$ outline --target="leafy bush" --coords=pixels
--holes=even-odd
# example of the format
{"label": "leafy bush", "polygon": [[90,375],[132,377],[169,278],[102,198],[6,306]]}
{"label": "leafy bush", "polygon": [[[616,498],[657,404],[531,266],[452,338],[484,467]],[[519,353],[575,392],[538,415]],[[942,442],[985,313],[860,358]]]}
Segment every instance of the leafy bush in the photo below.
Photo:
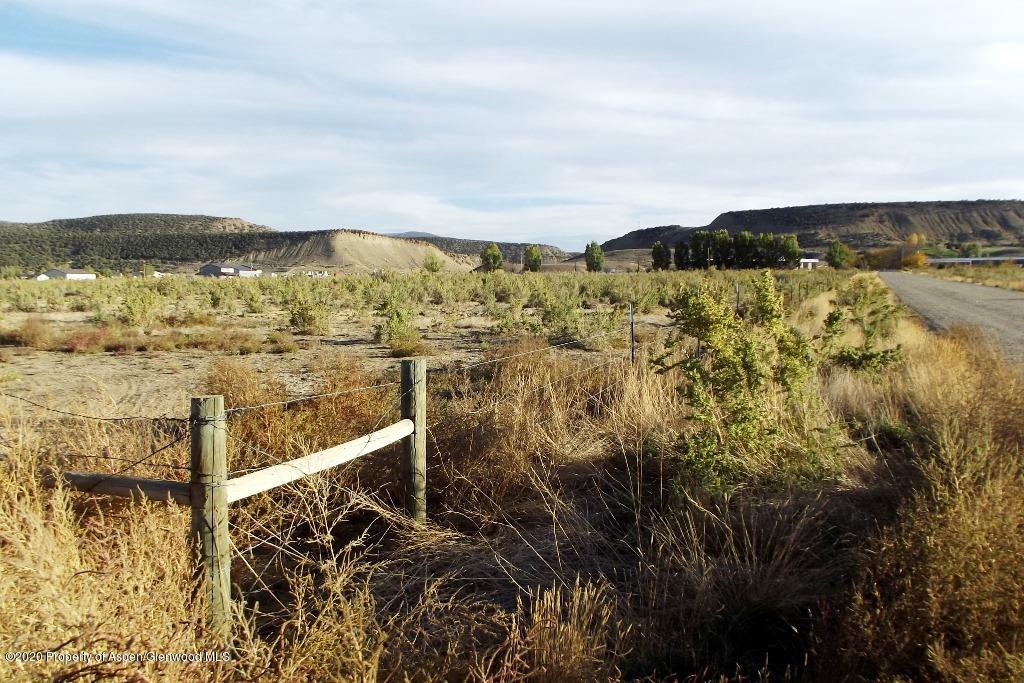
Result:
{"label": "leafy bush", "polygon": [[412,312],[400,304],[396,297],[387,297],[378,305],[378,314],[384,318],[374,326],[374,337],[377,342],[387,345],[395,357],[402,357],[421,354],[426,348],[419,331],[412,322]]}
{"label": "leafy bush", "polygon": [[[810,341],[784,322],[782,297],[776,292],[773,277],[767,271],[755,282],[755,302],[750,316],[743,321],[724,296],[718,296],[711,287],[703,286],[683,290],[670,306],[677,335],[670,341],[668,352],[659,359],[664,372],[677,367],[686,379],[682,387],[691,405],[694,430],[683,439],[683,456],[689,472],[704,488],[727,489],[740,483],[820,475],[829,468],[816,452],[828,443],[815,442],[802,444],[786,436],[779,427],[779,412],[809,400],[806,384],[818,360]],[[695,353],[677,356],[680,345],[688,345],[691,339],[696,341]]]}
{"label": "leafy bush", "polygon": [[431,273],[436,273],[442,271],[444,267],[444,262],[435,250],[430,249],[424,258],[422,266],[425,271]]}
{"label": "leafy bush", "polygon": [[289,325],[301,334],[316,335],[323,335],[330,334],[330,322],[331,312],[330,301],[326,292],[306,291],[297,294],[288,302],[287,309],[289,317]]}
{"label": "leafy bush", "polygon": [[299,345],[292,334],[286,331],[272,331],[268,337],[268,341],[270,345],[270,352],[279,354],[288,353],[293,353],[299,349]]}
{"label": "leafy bush", "polygon": [[160,315],[165,304],[163,298],[154,290],[147,288],[138,288],[126,292],[119,308],[117,318],[124,324],[130,326],[147,326],[155,322]]}
{"label": "leafy bush", "polygon": [[863,336],[861,347],[847,346],[838,349],[834,356],[835,362],[856,369],[877,369],[899,361],[904,356],[900,345],[890,349],[880,349],[876,347],[880,341],[891,337],[902,315],[902,309],[894,303],[887,287],[872,274],[862,274],[854,277],[839,291],[836,302],[838,308],[827,321],[827,329],[834,330],[841,320],[850,321]]}

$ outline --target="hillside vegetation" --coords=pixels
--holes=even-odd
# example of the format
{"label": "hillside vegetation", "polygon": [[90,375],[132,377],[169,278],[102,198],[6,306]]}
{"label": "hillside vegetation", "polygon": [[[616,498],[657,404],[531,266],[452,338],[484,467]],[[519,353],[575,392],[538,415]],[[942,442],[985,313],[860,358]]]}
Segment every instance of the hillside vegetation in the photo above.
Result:
{"label": "hillside vegetation", "polygon": [[974,201],[932,202],[859,203],[818,205],[725,212],[703,228],[684,227],[677,225],[654,227],[633,231],[603,244],[605,250],[649,248],[657,241],[673,245],[697,229],[715,230],[724,229],[731,233],[746,231],[757,233],[796,233],[802,246],[821,248],[835,238],[857,248],[885,246],[902,243],[912,234],[921,235],[931,243],[974,242],[990,245],[1019,245],[1024,243],[1024,202],[1013,200],[978,200]]}
{"label": "hillside vegetation", "polygon": [[250,261],[268,268],[283,266],[322,266],[359,270],[419,268],[428,253],[436,253],[443,268],[466,269],[469,260],[441,255],[432,245],[416,240],[402,240],[367,232],[334,230],[280,232],[236,218],[167,214],[120,214],[34,223],[0,222],[0,266],[32,271],[63,264],[98,269],[124,270],[137,268],[144,262],[170,270],[210,261],[233,260]]}
{"label": "hillside vegetation", "polygon": [[[400,233],[393,236],[405,239],[411,239],[432,244],[445,252],[453,254],[460,254],[477,257],[485,247],[489,245],[491,241],[447,237],[418,232]],[[495,242],[501,251],[505,261],[518,264],[530,243]],[[539,245],[544,263],[552,263],[564,260],[572,256],[572,254],[552,245]]]}
{"label": "hillside vegetation", "polygon": [[[278,231],[237,218],[170,214],[117,214],[29,223],[0,221],[0,266],[32,271],[60,265],[116,270],[137,269],[143,261],[168,269],[205,262],[238,260],[251,261],[266,268],[288,266],[329,267],[356,271],[388,268],[404,269],[421,267],[427,253],[436,253],[443,268],[461,270],[477,264],[480,251],[491,242],[412,233],[391,236],[358,230]],[[527,244],[498,242],[506,262],[518,263]],[[556,246],[540,245],[544,261],[555,262],[570,256]]]}

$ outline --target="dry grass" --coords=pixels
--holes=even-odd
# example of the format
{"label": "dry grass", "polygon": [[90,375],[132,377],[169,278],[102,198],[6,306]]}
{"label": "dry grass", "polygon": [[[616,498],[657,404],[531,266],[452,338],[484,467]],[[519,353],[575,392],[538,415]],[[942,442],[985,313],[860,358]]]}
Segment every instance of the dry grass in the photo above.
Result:
{"label": "dry grass", "polygon": [[[220,664],[156,664],[86,671],[74,664],[5,666],[4,679],[247,680],[444,680],[559,681],[765,678],[993,680],[1021,677],[1024,576],[1021,563],[1024,487],[1019,466],[1024,433],[1021,372],[965,333],[941,339],[908,327],[899,333],[909,352],[905,363],[873,374],[831,369],[810,385],[822,401],[775,408],[783,432],[810,444],[820,428],[849,431],[847,447],[829,453],[833,474],[782,490],[750,486],[723,497],[686,484],[679,444],[689,425],[676,376],[651,372],[646,351],[634,366],[614,354],[544,349],[544,341],[524,339],[492,356],[534,352],[517,358],[430,376],[428,525],[415,525],[397,510],[397,447],[232,506],[236,616],[235,659]],[[183,434],[174,424],[61,422],[8,406],[0,415],[4,467],[0,468],[0,618],[3,649],[205,649],[184,539],[188,512],[160,504],[126,503],[41,486],[42,474],[49,466],[110,471],[119,465],[76,456],[128,457],[149,452]],[[239,413],[229,419],[229,469],[257,467],[334,445],[397,418],[397,391],[392,387]],[[216,363],[205,387],[235,406],[282,401],[287,391],[241,359]],[[325,394],[396,379],[367,371],[343,354],[325,353],[313,372]],[[140,475],[183,479],[186,448],[180,442],[135,471]]]}
{"label": "dry grass", "polygon": [[1024,269],[1017,264],[1008,261],[997,266],[980,266],[927,269],[925,272],[936,277],[962,282],[967,282],[1020,291],[1024,291]]}

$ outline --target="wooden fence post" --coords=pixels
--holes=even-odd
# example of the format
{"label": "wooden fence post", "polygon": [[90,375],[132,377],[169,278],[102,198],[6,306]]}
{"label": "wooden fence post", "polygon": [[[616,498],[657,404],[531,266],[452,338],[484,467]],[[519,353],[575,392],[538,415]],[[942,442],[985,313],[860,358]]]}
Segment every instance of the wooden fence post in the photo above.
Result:
{"label": "wooden fence post", "polygon": [[401,415],[403,419],[411,419],[414,424],[414,432],[404,438],[404,455],[405,503],[408,512],[413,519],[420,522],[426,522],[426,358],[412,358],[403,360],[401,364]]}
{"label": "wooden fence post", "polygon": [[635,362],[635,311],[634,304],[630,301],[629,306],[630,339],[631,362]]}
{"label": "wooden fence post", "polygon": [[192,512],[191,539],[198,557],[202,586],[207,602],[207,625],[213,637],[226,644],[231,638],[230,565],[227,494],[223,484],[227,478],[225,415],[223,395],[192,397],[190,411],[191,460],[191,508]]}

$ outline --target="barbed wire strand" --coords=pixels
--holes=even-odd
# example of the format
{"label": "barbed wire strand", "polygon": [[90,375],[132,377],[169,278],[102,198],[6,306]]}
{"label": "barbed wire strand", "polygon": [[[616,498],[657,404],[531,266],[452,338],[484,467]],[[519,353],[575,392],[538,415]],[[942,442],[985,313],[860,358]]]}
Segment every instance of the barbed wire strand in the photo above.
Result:
{"label": "barbed wire strand", "polygon": [[[114,456],[101,456],[82,454],[68,454],[66,453],[62,456],[66,458],[81,459],[108,460],[123,462],[136,462],[130,458],[126,458]],[[191,467],[173,464],[149,463],[150,467],[159,467],[178,470],[191,471]]]}
{"label": "barbed wire strand", "polygon": [[122,475],[134,468],[145,463],[160,453],[182,441],[189,435],[186,433],[176,437],[172,440],[157,448],[146,456],[130,462],[129,465],[116,472],[104,475],[91,486],[86,489],[80,489],[86,492],[91,492],[98,486],[114,477]]}
{"label": "barbed wire strand", "polygon": [[183,423],[188,422],[189,418],[182,418],[167,416],[134,416],[104,417],[73,412],[51,407],[23,396],[0,391],[0,395],[14,399],[19,400],[49,412],[77,418],[103,422],[149,421],[158,422],[162,421]]}
{"label": "barbed wire strand", "polygon": [[356,388],[341,391],[303,396],[285,400],[252,405],[229,408],[225,410],[225,414],[234,414],[262,408],[277,406],[284,406],[321,398],[327,398],[345,395],[373,389],[388,387],[400,383],[397,381],[393,381]]}
{"label": "barbed wire strand", "polygon": [[625,326],[610,330],[585,337],[577,338],[564,342],[558,344],[550,345],[540,349],[535,349],[493,359],[486,360],[455,368],[439,368],[434,371],[449,370],[456,370],[463,371],[482,366],[536,353],[542,353],[555,349],[576,344],[595,339],[625,330]]}

